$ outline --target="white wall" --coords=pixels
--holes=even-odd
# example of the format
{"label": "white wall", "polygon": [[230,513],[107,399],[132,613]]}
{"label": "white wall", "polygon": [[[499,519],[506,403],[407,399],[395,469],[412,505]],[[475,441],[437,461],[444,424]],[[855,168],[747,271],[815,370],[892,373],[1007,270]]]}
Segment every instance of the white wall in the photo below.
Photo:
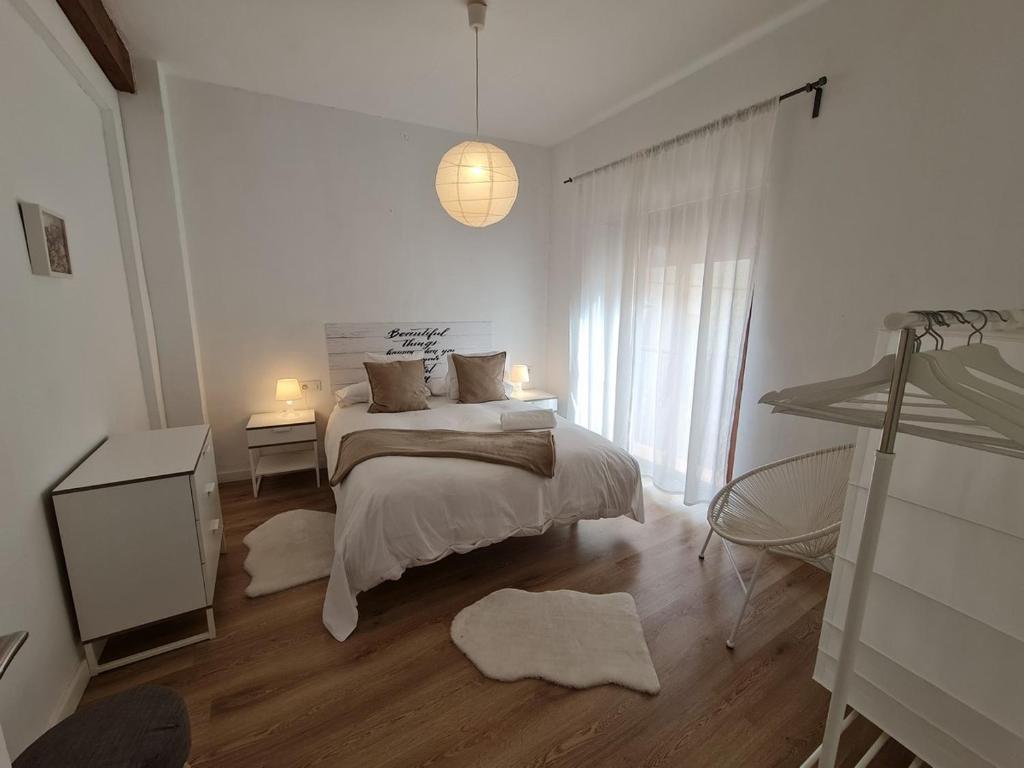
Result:
{"label": "white wall", "polygon": [[544,385],[546,290],[550,195],[550,150],[502,141],[521,177],[519,199],[506,220],[479,231],[455,223],[440,208],[433,188],[437,163],[448,148],[466,137],[444,131],[173,77],[167,82],[191,267],[207,403],[221,473],[249,469],[243,428],[250,413],[281,408],[273,399],[275,378],[320,379],[326,388],[315,403],[323,421],[331,409],[323,323],[339,321],[394,321],[493,320],[495,348],[508,349],[511,361],[532,364],[538,385]]}
{"label": "white wall", "polygon": [[843,428],[772,414],[755,401],[768,389],[855,372],[869,364],[877,330],[886,312],[921,307],[1023,306],[1024,302],[1024,154],[1019,148],[1024,102],[1019,96],[1024,64],[1020,43],[1024,5],[1017,0],[987,0],[967,4],[958,0],[832,0],[555,148],[547,381],[562,396],[568,389],[568,299],[573,278],[566,268],[571,188],[560,180],[704,123],[720,115],[824,75],[829,78],[820,119],[810,120],[810,96],[784,102],[776,132],[773,190],[768,219],[771,247],[758,270],[737,456],[737,470],[849,436]]}
{"label": "white wall", "polygon": [[[0,338],[2,425],[0,432],[0,530],[0,633],[27,628],[31,636],[0,684],[0,719],[10,753],[16,755],[49,725],[65,706],[70,685],[81,685],[79,654],[48,490],[110,432],[147,428],[148,424],[100,110],[43,40],[8,1],[0,4],[0,119]],[[42,203],[65,215],[74,276],[69,280],[31,275],[16,199]]]}

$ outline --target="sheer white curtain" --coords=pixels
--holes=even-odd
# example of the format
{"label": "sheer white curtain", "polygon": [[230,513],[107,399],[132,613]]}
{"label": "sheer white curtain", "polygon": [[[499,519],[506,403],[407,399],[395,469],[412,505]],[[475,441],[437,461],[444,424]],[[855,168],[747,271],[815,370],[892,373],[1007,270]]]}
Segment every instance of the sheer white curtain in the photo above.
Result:
{"label": "sheer white curtain", "polygon": [[571,379],[570,418],[630,451],[659,488],[685,494],[686,504],[707,501],[724,482],[745,330],[752,297],[752,275],[761,244],[777,98],[727,117],[676,140],[575,180],[571,255],[580,277],[571,312]]}

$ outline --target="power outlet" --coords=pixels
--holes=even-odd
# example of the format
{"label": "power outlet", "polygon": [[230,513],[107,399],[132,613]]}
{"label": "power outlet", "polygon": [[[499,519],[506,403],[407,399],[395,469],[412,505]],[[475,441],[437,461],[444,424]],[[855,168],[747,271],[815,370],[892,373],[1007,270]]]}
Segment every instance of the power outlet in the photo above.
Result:
{"label": "power outlet", "polygon": [[320,392],[322,388],[320,380],[310,380],[306,381],[301,381],[300,384],[301,389],[304,395],[307,395],[314,392]]}

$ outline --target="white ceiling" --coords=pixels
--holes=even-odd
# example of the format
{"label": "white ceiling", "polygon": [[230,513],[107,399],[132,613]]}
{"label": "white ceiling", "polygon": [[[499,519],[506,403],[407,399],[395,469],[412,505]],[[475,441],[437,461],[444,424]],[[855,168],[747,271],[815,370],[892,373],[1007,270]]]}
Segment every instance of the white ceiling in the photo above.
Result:
{"label": "white ceiling", "polygon": [[[105,0],[133,56],[165,61],[171,71],[190,78],[462,132],[473,130],[473,36],[467,22],[465,0]],[[719,49],[775,21],[807,0],[489,0],[487,26],[481,33],[481,134],[543,145],[556,144],[659,86],[667,84]]]}

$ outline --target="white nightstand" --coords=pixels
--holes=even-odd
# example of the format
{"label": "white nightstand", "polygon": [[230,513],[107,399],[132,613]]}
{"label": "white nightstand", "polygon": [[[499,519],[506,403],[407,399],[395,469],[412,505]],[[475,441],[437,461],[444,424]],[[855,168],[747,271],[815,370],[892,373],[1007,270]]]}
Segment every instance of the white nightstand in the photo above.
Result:
{"label": "white nightstand", "polygon": [[558,411],[558,400],[556,395],[539,389],[527,389],[519,392],[513,392],[509,398],[529,403],[536,408]]}
{"label": "white nightstand", "polygon": [[[320,480],[317,433],[314,409],[296,410],[293,416],[289,417],[280,412],[252,414],[246,427],[246,433],[254,496],[258,496],[261,480],[265,476],[313,469],[316,474],[316,483],[320,487]],[[261,449],[280,446],[297,446],[307,444],[309,450],[292,450],[285,452],[263,453]]]}

